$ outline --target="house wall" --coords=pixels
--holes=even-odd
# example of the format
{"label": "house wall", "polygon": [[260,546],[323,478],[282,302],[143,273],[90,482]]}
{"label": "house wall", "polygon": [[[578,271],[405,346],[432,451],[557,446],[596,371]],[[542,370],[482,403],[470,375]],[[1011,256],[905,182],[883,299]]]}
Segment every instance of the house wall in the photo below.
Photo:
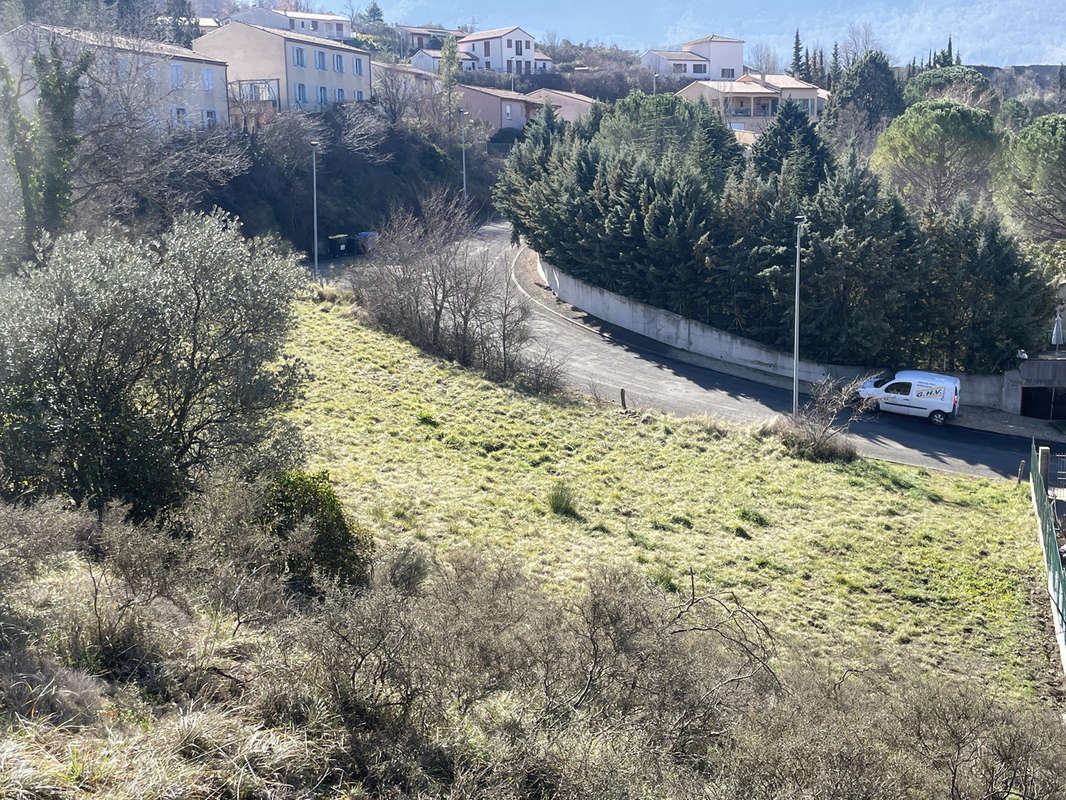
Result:
{"label": "house wall", "polygon": [[[643,55],[641,59],[642,66],[662,76],[682,75],[695,78],[699,80],[711,79],[710,66],[703,62],[688,60],[671,60],[654,53],[648,52]],[[692,70],[697,63],[709,71],[705,73]],[[675,73],[674,64],[682,65],[683,71]]]}
{"label": "house wall", "polygon": [[[320,44],[286,39],[284,30],[273,33],[237,23],[225,26],[193,41],[194,51],[228,60],[230,81],[278,79],[281,110],[300,108],[311,111],[319,108],[317,93],[319,86],[326,86],[329,105],[336,101],[336,88],[344,89],[344,101],[359,100],[358,91],[363,93],[362,100],[369,100],[371,96],[371,65],[368,55],[332,45],[324,38]],[[304,50],[304,66],[296,66],[293,53],[296,47]],[[316,69],[315,52],[325,53],[325,70]],[[342,56],[343,72],[335,72],[333,60],[334,53]],[[297,84],[303,84],[306,92],[306,103],[298,103]],[[355,74],[353,62],[357,57],[362,63],[362,75]]]}
{"label": "house wall", "polygon": [[541,104],[546,100],[554,106],[556,115],[569,122],[574,123],[586,116],[592,110],[592,104],[560,93],[556,93],[542,89],[529,94],[530,98]]}
{"label": "house wall", "polygon": [[[31,25],[26,25],[0,36],[0,56],[17,71],[21,64],[22,74],[15,74],[15,80],[24,77],[23,88],[36,86],[29,55],[36,49],[54,40],[64,59],[73,62],[82,52],[92,52],[93,58],[87,78],[82,81],[79,102],[80,113],[92,118],[98,114],[147,116],[162,125],[180,123],[190,127],[200,127],[208,124],[208,112],[213,112],[215,125],[224,126],[229,124],[226,64],[201,62],[191,51],[188,58],[86,43],[60,35],[54,36]],[[20,104],[27,113],[35,113],[37,94],[35,88],[20,98]],[[145,49],[151,48],[152,42],[144,42]]]}
{"label": "house wall", "polygon": [[225,23],[240,22],[278,29],[289,29],[288,18],[284,15],[265,8],[253,7],[230,14]]}
{"label": "house wall", "polygon": [[461,94],[461,107],[469,114],[471,119],[486,123],[495,131],[504,126],[502,116],[502,107],[499,97],[476,91],[469,87],[460,86]]}
{"label": "house wall", "polygon": [[[344,102],[355,100],[369,100],[371,96],[371,71],[369,55],[359,54],[347,49],[333,48],[324,40],[321,46],[301,41],[285,40],[285,66],[288,76],[287,100],[290,108],[301,108],[305,110],[314,110],[324,107],[319,101],[319,87],[326,87],[326,106],[337,103],[336,92],[338,88],[344,91]],[[294,52],[302,48],[304,55],[304,66],[296,65]],[[324,53],[324,70],[316,67],[316,53]],[[341,55],[342,72],[335,71],[334,64],[334,54]],[[300,84],[306,86],[306,102],[301,102],[298,93]],[[362,75],[356,73],[355,60],[361,62]]]}
{"label": "house wall", "polygon": [[[708,72],[707,79],[715,80],[740,78],[744,74],[743,67],[743,42],[716,42],[712,41],[694,45],[686,46],[686,50],[703,56],[708,59]],[[722,74],[723,69],[734,71],[732,76]]]}
{"label": "house wall", "polygon": [[[527,73],[526,61],[529,65],[528,70],[532,75],[535,58],[535,38],[521,29],[517,29],[501,37],[458,44],[460,50],[471,53],[478,56],[478,69],[486,69],[486,61],[490,71],[507,74],[507,60],[512,61],[512,72],[518,72],[517,63],[521,61],[521,74]],[[522,40],[522,56],[517,55],[516,40]],[[485,43],[489,44],[489,54],[485,54]],[[511,48],[507,47],[507,40],[511,40]],[[529,42],[529,47],[524,43]]]}
{"label": "house wall", "polygon": [[435,73],[439,71],[439,60],[431,57],[423,51],[419,51],[411,58],[410,65],[417,69]]}
{"label": "house wall", "polygon": [[[351,38],[352,33],[350,20],[341,19],[329,20],[308,19],[286,15],[281,15],[286,18],[285,28],[294,32],[335,40],[341,40]],[[341,27],[340,31],[336,28],[339,23]]]}
{"label": "house wall", "polygon": [[284,39],[241,23],[231,23],[194,40],[192,44],[193,50],[211,57],[226,60],[228,64],[228,76],[230,81],[279,79],[280,107],[286,108],[287,89],[285,63]]}

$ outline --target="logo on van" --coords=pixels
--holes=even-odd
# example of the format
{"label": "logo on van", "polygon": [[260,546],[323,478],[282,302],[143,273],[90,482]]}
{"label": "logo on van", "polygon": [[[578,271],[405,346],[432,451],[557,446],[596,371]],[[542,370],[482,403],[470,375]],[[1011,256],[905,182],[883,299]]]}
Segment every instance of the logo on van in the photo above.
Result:
{"label": "logo on van", "polygon": [[922,389],[917,392],[915,396],[920,399],[926,399],[937,398],[942,400],[944,397],[945,388],[942,386],[926,389]]}

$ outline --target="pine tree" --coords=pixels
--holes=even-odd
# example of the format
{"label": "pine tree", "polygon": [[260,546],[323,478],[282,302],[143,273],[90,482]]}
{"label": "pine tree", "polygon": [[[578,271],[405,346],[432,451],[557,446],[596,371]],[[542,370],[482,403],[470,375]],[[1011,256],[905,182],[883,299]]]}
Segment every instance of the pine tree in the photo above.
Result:
{"label": "pine tree", "polygon": [[762,178],[781,173],[787,157],[796,149],[801,147],[811,156],[810,170],[806,173],[812,180],[814,185],[805,182],[803,189],[808,193],[825,175],[827,170],[832,164],[832,154],[815,130],[805,110],[791,100],[785,100],[779,106],[777,114],[763,133],[756,141],[751,150],[751,158],[757,172]]}
{"label": "pine tree", "polygon": [[369,24],[382,24],[384,21],[382,9],[381,9],[376,0],[371,0],[363,15],[365,22]]}
{"label": "pine tree", "polygon": [[1057,84],[1059,106],[1066,106],[1066,65],[1060,63],[1060,67],[1058,71]]}
{"label": "pine tree", "polygon": [[810,82],[812,77],[810,50],[805,48],[801,69],[801,73],[799,77],[803,80]]}
{"label": "pine tree", "polygon": [[831,91],[835,90],[843,74],[843,70],[841,62],[838,43],[834,42],[829,71],[827,88]]}
{"label": "pine tree", "polygon": [[201,35],[198,18],[194,13],[190,0],[167,0],[165,7],[166,28],[165,33],[167,41],[181,47],[192,48],[192,41]]}
{"label": "pine tree", "polygon": [[795,34],[791,67],[791,75],[797,78],[801,76],[802,66],[802,48],[799,30],[798,27]]}

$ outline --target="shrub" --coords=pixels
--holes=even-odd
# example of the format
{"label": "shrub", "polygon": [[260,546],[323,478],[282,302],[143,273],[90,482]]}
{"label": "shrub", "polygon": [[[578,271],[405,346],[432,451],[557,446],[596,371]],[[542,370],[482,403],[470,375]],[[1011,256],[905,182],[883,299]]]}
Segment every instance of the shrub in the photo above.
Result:
{"label": "shrub", "polygon": [[548,505],[552,512],[562,516],[577,517],[577,511],[574,503],[575,497],[573,489],[568,485],[560,481],[553,486],[548,495]]}
{"label": "shrub", "polygon": [[[364,583],[368,577],[369,561],[373,548],[372,536],[367,530],[357,525],[346,512],[330,482],[328,472],[309,473],[301,470],[292,470],[279,477],[268,494],[265,511],[266,520],[275,534],[294,547],[288,553],[288,569],[297,583],[309,588],[313,571],[320,570],[330,577],[348,583]],[[303,532],[310,538],[305,543],[302,538]]]}

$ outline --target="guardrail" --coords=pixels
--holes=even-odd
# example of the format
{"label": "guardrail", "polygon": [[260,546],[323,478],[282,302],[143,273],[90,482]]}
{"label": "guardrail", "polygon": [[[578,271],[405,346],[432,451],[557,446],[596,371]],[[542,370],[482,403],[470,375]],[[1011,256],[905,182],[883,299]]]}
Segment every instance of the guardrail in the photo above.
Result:
{"label": "guardrail", "polygon": [[1030,477],[1033,502],[1039,526],[1040,538],[1044,556],[1054,623],[1064,669],[1066,672],[1066,571],[1064,571],[1056,531],[1054,507],[1048,496],[1046,483],[1039,467],[1039,457],[1037,448],[1034,440],[1031,447],[1030,468]]}

